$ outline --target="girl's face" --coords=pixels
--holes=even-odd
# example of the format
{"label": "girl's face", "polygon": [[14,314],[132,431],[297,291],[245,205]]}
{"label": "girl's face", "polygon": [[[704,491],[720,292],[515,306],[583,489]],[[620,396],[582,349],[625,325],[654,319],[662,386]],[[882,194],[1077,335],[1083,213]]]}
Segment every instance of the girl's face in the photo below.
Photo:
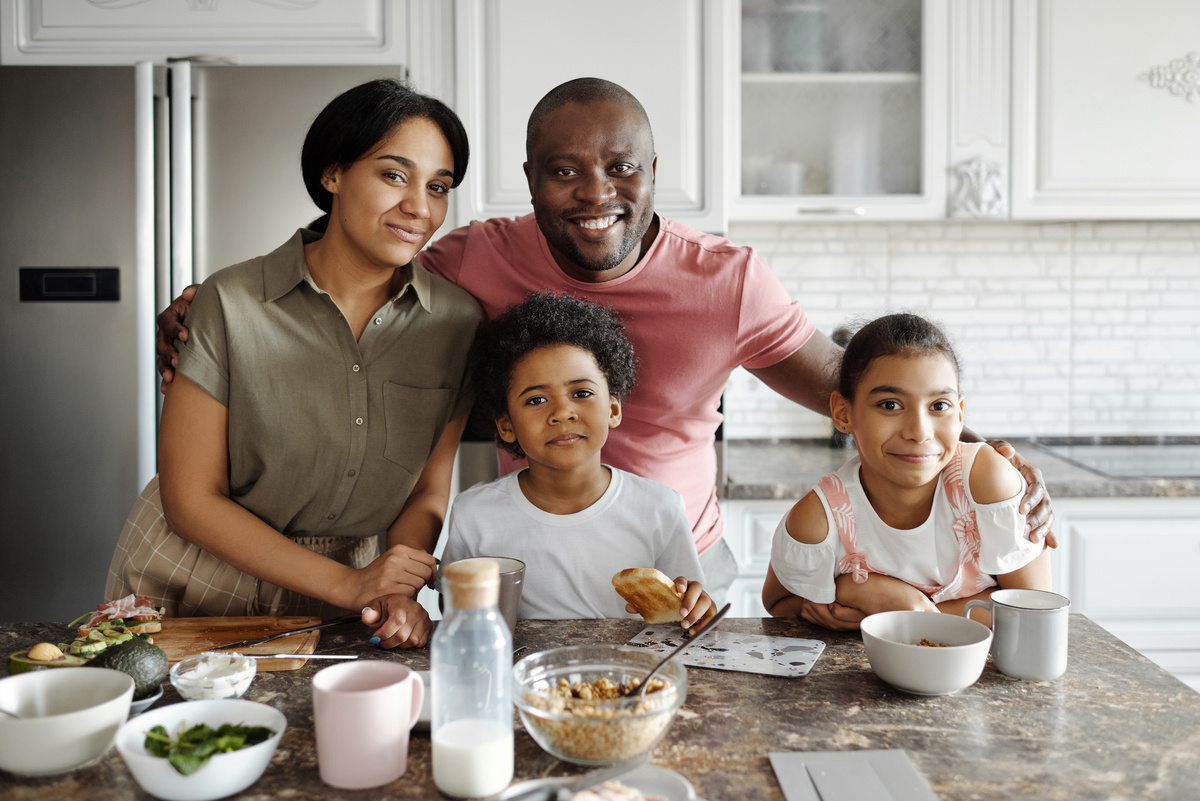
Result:
{"label": "girl's face", "polygon": [[425,118],[413,118],[404,123],[378,143],[375,148],[346,168],[330,172],[322,183],[334,196],[329,227],[338,226],[351,245],[367,263],[392,269],[406,265],[442,224],[446,215],[454,165],[450,147],[437,125]]}
{"label": "girl's face", "polygon": [[872,361],[860,380],[852,402],[835,392],[830,402],[834,423],[852,432],[862,462],[864,478],[877,477],[899,488],[918,488],[934,481],[952,458],[963,427],[963,403],[953,365],[944,355],[936,353],[881,357]]}
{"label": "girl's face", "polygon": [[619,424],[621,417],[620,401],[609,393],[607,380],[592,354],[586,350],[569,344],[538,348],[525,355],[514,367],[507,396],[508,417],[496,421],[497,429],[504,442],[519,442],[530,463],[559,470],[567,470],[588,464],[592,460],[599,464],[599,454],[609,430]]}

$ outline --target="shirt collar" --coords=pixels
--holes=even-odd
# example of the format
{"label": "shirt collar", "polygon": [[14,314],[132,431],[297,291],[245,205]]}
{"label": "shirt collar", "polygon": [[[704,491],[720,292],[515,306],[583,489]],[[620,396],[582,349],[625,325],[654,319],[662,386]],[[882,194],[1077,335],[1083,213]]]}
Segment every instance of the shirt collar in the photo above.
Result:
{"label": "shirt collar", "polygon": [[[322,233],[302,227],[283,245],[265,257],[264,272],[264,292],[266,302],[274,302],[290,292],[301,283],[308,283],[316,289],[304,257],[304,245],[321,239]],[[411,286],[421,307],[427,312],[432,312],[432,280],[429,272],[414,259],[408,264],[410,279],[389,301],[394,303],[403,297],[407,289]]]}

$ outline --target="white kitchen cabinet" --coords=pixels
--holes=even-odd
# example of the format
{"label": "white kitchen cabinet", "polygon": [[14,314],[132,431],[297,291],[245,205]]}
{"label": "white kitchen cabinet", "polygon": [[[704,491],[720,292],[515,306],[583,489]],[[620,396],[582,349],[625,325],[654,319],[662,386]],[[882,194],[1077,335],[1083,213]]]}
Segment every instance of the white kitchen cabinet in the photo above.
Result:
{"label": "white kitchen cabinet", "polygon": [[725,529],[724,538],[738,562],[739,574],[726,599],[732,604],[730,615],[737,617],[768,617],[761,600],[761,593],[770,560],[772,538],[779,522],[795,502],[791,500],[727,500],[722,502]]}
{"label": "white kitchen cabinet", "polygon": [[1099,499],[1068,498],[1055,500],[1056,525],[1064,567],[1061,591],[1070,598],[1073,612],[1081,612],[1200,692],[1200,501],[1194,498],[1145,498]]}
{"label": "white kitchen cabinet", "polygon": [[161,63],[170,58],[200,57],[217,61],[230,59],[245,65],[406,64],[408,4],[403,0],[258,0],[254,2],[222,2],[207,0],[0,0],[0,63],[52,65],[130,65],[142,60]]}
{"label": "white kitchen cabinet", "polygon": [[1200,83],[1200,3],[1189,0],[1013,0],[1012,217],[1020,219],[1069,219],[1200,218]]}
{"label": "white kitchen cabinet", "polygon": [[938,219],[946,216],[946,165],[949,20],[947,0],[838,0],[834,2],[779,0],[745,0],[724,5],[725,22],[734,55],[729,60],[731,112],[729,183],[732,196],[730,218],[736,220],[793,221],[800,219]]}
{"label": "white kitchen cabinet", "polygon": [[718,0],[610,0],[600,3],[578,0],[458,0],[455,6],[456,20],[457,110],[466,125],[472,149],[472,167],[458,194],[459,222],[498,216],[517,216],[533,211],[524,172],[526,123],[533,107],[549,90],[570,79],[590,76],[612,80],[632,92],[645,107],[652,125],[657,155],[655,209],[701,230],[719,232],[725,230],[724,135],[725,100],[722,88],[725,54]]}

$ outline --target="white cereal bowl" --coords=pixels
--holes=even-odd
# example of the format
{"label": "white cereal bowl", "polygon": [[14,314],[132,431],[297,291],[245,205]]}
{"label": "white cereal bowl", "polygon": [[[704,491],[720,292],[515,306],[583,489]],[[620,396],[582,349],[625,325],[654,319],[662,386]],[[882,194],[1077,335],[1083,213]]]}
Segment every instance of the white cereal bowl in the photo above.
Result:
{"label": "white cereal bowl", "polygon": [[112,669],[89,667],[65,667],[24,673],[0,679],[0,708],[22,715],[20,720],[0,714],[0,768],[16,774],[31,776],[61,773],[77,768],[100,757],[109,750],[120,727],[128,717],[134,688],[133,678]]}
{"label": "white cereal bowl", "polygon": [[[239,699],[222,699],[178,703],[149,711],[130,720],[117,733],[116,746],[138,785],[147,793],[165,801],[211,801],[238,793],[254,784],[266,770],[286,728],[286,718],[281,712],[265,704]],[[268,726],[276,733],[264,742],[236,751],[214,755],[203,767],[187,776],[181,774],[164,758],[147,754],[144,745],[146,731],[162,725],[172,737],[201,722],[215,728],[227,723],[251,726]]]}
{"label": "white cereal bowl", "polygon": [[[860,623],[862,638],[872,669],[882,680],[902,691],[919,695],[936,696],[954,693],[972,685],[982,673],[992,640],[992,630],[978,622],[953,614],[918,611],[891,611],[868,616]],[[919,644],[923,639],[946,646],[934,647]]]}

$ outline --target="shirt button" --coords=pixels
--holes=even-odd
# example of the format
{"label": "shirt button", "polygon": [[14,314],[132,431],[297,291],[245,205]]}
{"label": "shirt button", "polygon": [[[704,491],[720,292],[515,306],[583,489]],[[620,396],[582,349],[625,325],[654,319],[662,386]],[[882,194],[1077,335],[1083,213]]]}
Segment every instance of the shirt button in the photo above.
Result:
{"label": "shirt button", "polygon": [[356,425],[362,426],[363,422],[363,418],[359,417],[360,418],[356,418]]}
{"label": "shirt button", "polygon": [[352,369],[355,373],[360,371],[360,365],[356,364],[352,365]]}
{"label": "shirt button", "polygon": [[334,520],[336,516],[336,515],[332,513],[328,515],[328,519],[330,520]]}
{"label": "shirt button", "polygon": [[382,318],[378,317],[374,319],[374,324],[379,325],[383,322]]}
{"label": "shirt button", "polygon": [[349,477],[353,477],[356,475],[356,471],[352,469],[348,471],[348,475]]}

